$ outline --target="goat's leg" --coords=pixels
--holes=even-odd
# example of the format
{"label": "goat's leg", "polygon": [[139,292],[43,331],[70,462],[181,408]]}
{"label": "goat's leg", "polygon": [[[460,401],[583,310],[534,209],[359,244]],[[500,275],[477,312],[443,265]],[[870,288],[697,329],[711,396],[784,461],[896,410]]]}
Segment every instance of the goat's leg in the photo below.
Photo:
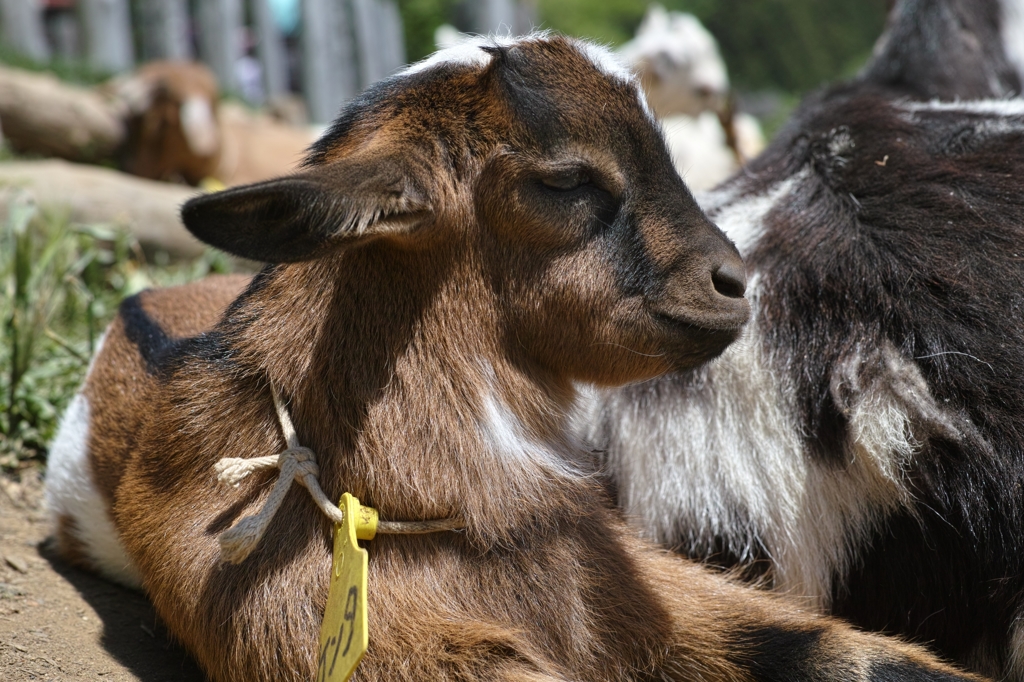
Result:
{"label": "goat's leg", "polygon": [[[838,620],[799,608],[788,598],[738,585],[673,556],[648,550],[641,554],[658,591],[673,617],[677,637],[665,675],[671,679],[685,680],[704,679],[707,664],[729,662],[741,679],[786,682],[882,682],[900,680],[927,682],[946,682],[983,679],[948,665],[922,648],[891,637],[861,632]],[[693,646],[695,627],[714,634],[702,648]],[[709,640],[718,642],[717,650],[709,650],[706,645]]]}
{"label": "goat's leg", "polygon": [[541,651],[533,644],[528,634],[486,617],[468,619],[465,613],[434,608],[435,604],[427,609],[417,609],[411,604],[397,610],[381,609],[371,627],[377,626],[377,636],[371,638],[370,649],[360,666],[355,679],[413,682],[419,680],[461,680],[467,682],[565,682],[582,678],[572,673],[566,661],[553,661],[548,652]]}

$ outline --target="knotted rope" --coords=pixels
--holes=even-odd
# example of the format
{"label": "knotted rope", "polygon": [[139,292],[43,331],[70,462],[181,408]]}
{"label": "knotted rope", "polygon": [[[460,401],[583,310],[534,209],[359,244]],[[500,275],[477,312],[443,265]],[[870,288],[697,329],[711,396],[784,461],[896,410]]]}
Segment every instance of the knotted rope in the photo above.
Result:
{"label": "knotted rope", "polygon": [[[259,543],[295,480],[305,487],[321,511],[332,521],[339,524],[344,522],[344,512],[329,499],[320,487],[318,480],[319,471],[313,451],[300,445],[292,420],[276,389],[272,386],[272,394],[280,425],[288,447],[281,454],[252,458],[222,458],[214,466],[219,482],[236,488],[250,474],[264,469],[279,468],[280,474],[260,513],[242,518],[237,524],[219,536],[222,562],[237,564],[245,560]],[[378,521],[377,532],[384,534],[421,534],[462,529],[466,526],[460,519],[452,518],[423,521]]]}

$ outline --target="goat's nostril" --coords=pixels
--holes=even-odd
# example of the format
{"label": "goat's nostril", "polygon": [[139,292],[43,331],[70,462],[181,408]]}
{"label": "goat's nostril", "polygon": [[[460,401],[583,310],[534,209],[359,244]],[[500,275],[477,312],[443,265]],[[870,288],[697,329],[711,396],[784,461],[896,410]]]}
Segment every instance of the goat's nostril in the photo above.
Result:
{"label": "goat's nostril", "polygon": [[742,298],[745,292],[746,285],[745,272],[742,263],[738,262],[726,262],[719,266],[717,270],[712,274],[712,282],[714,287],[717,292],[727,297],[734,298]]}

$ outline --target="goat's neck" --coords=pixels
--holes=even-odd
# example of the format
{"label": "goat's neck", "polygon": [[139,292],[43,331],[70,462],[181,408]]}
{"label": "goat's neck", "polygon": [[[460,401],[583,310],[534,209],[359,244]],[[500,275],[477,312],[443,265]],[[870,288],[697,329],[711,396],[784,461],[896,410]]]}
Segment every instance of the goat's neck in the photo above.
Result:
{"label": "goat's neck", "polygon": [[[373,263],[384,256],[368,249],[359,257],[280,267],[235,315],[243,319],[247,309],[253,322],[238,335],[240,357],[256,363],[289,400],[301,442],[317,452],[323,487],[333,497],[346,490],[378,508],[385,519],[404,520],[462,517],[472,535],[487,543],[507,539],[519,526],[577,505],[584,486],[578,470],[587,466],[566,434],[566,415],[575,396],[570,382],[517,356],[502,333],[493,294],[466,259],[448,256],[437,269],[401,262]],[[296,291],[306,292],[302,300],[292,299]]]}

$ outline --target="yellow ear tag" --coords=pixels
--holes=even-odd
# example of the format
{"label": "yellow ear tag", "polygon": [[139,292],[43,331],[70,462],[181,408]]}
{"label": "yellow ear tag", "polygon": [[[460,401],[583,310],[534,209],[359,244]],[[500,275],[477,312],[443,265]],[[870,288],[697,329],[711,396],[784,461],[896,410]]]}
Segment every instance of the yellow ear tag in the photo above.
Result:
{"label": "yellow ear tag", "polygon": [[368,552],[358,546],[357,539],[371,540],[376,533],[378,517],[376,509],[363,506],[350,493],[344,493],[339,506],[344,511],[344,523],[335,525],[333,561],[327,605],[321,629],[317,682],[346,682],[358,665],[368,646],[367,608],[366,604],[368,561]]}
{"label": "yellow ear tag", "polygon": [[226,185],[219,179],[213,176],[207,176],[200,180],[199,185],[200,189],[206,192],[218,192],[226,189]]}

